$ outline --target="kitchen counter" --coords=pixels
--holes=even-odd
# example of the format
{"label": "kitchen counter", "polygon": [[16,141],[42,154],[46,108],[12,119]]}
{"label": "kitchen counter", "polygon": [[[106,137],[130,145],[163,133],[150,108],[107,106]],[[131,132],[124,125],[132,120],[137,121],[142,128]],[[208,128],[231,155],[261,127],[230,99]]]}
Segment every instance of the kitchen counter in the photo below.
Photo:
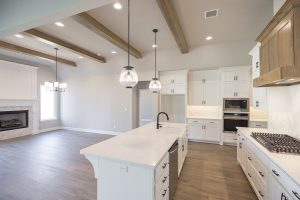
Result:
{"label": "kitchen counter", "polygon": [[156,128],[156,123],[153,122],[138,128],[128,131],[117,136],[94,145],[88,147],[81,150],[80,153],[87,156],[95,156],[100,158],[116,160],[139,165],[142,165],[146,167],[155,168],[155,167],[166,153],[175,141],[180,137],[186,132],[186,125],[177,123],[161,123],[163,127],[158,130]]}
{"label": "kitchen counter", "polygon": [[252,132],[272,132],[265,129],[251,128],[246,128],[238,127],[239,132],[240,131],[245,135],[246,139],[250,141],[263,153],[272,161],[286,173],[290,178],[300,186],[300,155],[286,154],[273,153],[269,151],[254,139],[251,135]]}

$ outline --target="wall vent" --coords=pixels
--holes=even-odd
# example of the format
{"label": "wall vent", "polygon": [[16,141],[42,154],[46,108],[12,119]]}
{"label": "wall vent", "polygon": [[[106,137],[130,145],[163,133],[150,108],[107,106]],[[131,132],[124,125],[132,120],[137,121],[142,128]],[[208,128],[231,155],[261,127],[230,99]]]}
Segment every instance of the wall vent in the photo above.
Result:
{"label": "wall vent", "polygon": [[214,9],[214,10],[205,11],[205,17],[206,19],[216,17],[218,16],[218,9]]}

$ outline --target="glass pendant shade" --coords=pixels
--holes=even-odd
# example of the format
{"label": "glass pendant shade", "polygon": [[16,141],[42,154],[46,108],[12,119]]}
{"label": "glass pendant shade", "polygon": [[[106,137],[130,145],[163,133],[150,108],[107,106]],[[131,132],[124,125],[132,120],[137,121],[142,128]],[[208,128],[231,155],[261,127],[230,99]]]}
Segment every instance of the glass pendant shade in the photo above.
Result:
{"label": "glass pendant shade", "polygon": [[153,78],[150,83],[149,86],[150,91],[154,92],[155,93],[156,93],[161,90],[161,85],[160,81],[156,78]]}
{"label": "glass pendant shade", "polygon": [[120,76],[119,81],[121,85],[122,86],[126,88],[133,88],[138,82],[138,76],[136,70],[131,66],[125,66],[121,72]]}

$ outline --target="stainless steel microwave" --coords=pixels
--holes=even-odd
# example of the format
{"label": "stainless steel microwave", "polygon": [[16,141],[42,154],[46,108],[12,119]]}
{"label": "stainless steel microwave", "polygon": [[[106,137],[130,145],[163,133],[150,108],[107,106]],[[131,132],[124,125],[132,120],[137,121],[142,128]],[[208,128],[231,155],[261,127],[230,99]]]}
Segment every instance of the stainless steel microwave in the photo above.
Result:
{"label": "stainless steel microwave", "polygon": [[223,110],[225,114],[226,112],[233,113],[244,113],[242,112],[248,113],[249,111],[249,99],[247,98],[224,98],[223,103]]}

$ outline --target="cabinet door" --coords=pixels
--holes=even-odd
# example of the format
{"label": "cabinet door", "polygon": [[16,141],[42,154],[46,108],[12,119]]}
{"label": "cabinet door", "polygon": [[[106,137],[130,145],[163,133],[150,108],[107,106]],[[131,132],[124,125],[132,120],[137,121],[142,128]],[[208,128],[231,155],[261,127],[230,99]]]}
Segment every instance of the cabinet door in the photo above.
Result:
{"label": "cabinet door", "polygon": [[221,94],[220,83],[219,81],[206,81],[204,85],[204,104],[206,105],[217,106],[221,104],[220,97],[221,99],[220,94]]}
{"label": "cabinet door", "polygon": [[186,92],[186,85],[184,84],[173,84],[174,88],[172,92],[174,94],[185,94]]}
{"label": "cabinet door", "polygon": [[162,94],[172,94],[173,90],[174,86],[173,88],[173,84],[162,84],[161,93]]}
{"label": "cabinet door", "polygon": [[234,83],[233,81],[231,82],[224,82],[224,97],[227,98],[232,98],[237,97],[236,93],[237,89],[237,85],[235,81]]}
{"label": "cabinet door", "polygon": [[287,23],[279,30],[278,35],[278,58],[279,66],[282,67],[288,67],[293,66],[294,61],[293,57],[293,43],[292,39],[293,35],[292,30],[291,19],[289,19],[285,22]]}
{"label": "cabinet door", "polygon": [[241,98],[249,98],[250,96],[250,82],[246,81],[242,81],[244,82],[238,82],[236,91],[236,97]]}
{"label": "cabinet door", "polygon": [[201,140],[205,139],[205,136],[204,125],[199,123],[192,123],[188,125],[189,129],[188,128],[189,135],[189,139],[192,139]]}
{"label": "cabinet door", "polygon": [[239,81],[250,81],[250,72],[246,70],[241,70],[243,71],[237,71],[236,80]]}
{"label": "cabinet door", "polygon": [[279,182],[276,181],[273,177],[274,176],[270,176],[269,183],[269,194],[270,200],[294,200],[286,191]]}
{"label": "cabinet door", "polygon": [[225,72],[225,75],[224,80],[227,81],[236,81],[236,77],[237,75],[236,71],[228,71],[230,72]]}
{"label": "cabinet door", "polygon": [[261,76],[268,72],[269,70],[269,65],[268,44],[267,42],[263,42],[260,49],[260,76]]}
{"label": "cabinet door", "polygon": [[211,125],[205,125],[205,139],[211,141],[220,141],[220,128],[219,126]]}
{"label": "cabinet door", "polygon": [[266,88],[253,88],[253,101],[252,103],[254,108],[259,110],[266,111],[267,109],[267,101]]}
{"label": "cabinet door", "polygon": [[189,84],[189,104],[192,105],[202,105],[204,100],[204,84],[200,81],[191,81]]}
{"label": "cabinet door", "polygon": [[278,68],[278,36],[276,32],[269,40],[268,45],[269,45],[268,50],[269,69],[270,71],[274,69]]}
{"label": "cabinet door", "polygon": [[171,77],[173,83],[176,84],[185,84],[187,80],[186,79],[186,75],[183,75],[179,74],[181,75],[172,75],[172,79]]}

